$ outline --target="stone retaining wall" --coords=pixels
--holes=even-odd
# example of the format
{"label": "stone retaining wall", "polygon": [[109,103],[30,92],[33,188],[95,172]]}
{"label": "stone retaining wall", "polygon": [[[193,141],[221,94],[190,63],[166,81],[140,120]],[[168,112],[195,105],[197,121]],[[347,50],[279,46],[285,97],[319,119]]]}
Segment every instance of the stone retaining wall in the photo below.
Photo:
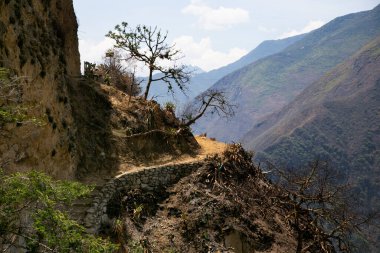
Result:
{"label": "stone retaining wall", "polygon": [[84,221],[84,225],[90,233],[97,234],[102,224],[108,222],[109,218],[107,214],[107,205],[114,195],[123,190],[139,189],[148,191],[152,191],[159,188],[171,186],[177,182],[182,178],[190,174],[203,165],[203,161],[190,163],[178,164],[154,167],[149,167],[136,171],[125,173],[111,180],[104,185],[99,192],[94,195],[91,207],[87,210]]}

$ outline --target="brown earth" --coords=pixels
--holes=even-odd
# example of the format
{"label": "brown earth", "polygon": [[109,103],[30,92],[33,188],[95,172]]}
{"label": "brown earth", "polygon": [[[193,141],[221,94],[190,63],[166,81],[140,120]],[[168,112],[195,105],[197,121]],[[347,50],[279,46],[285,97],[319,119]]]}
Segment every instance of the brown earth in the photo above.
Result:
{"label": "brown earth", "polygon": [[79,160],[77,148],[80,144],[76,142],[76,123],[72,115],[71,97],[69,91],[69,86],[75,86],[75,77],[80,76],[80,64],[77,31],[78,26],[71,0],[53,0],[49,1],[35,0],[19,0],[17,1],[0,1],[0,66],[9,69],[14,75],[21,77],[23,90],[22,106],[27,108],[30,117],[36,117],[46,123],[42,126],[36,126],[32,124],[10,124],[0,127],[0,131],[5,132],[0,139],[0,164],[6,172],[24,171],[32,168],[42,170],[54,178],[71,179],[75,177]]}
{"label": "brown earth", "polygon": [[164,165],[184,163],[189,163],[202,160],[209,156],[222,153],[228,145],[222,142],[216,141],[216,140],[201,136],[195,136],[196,140],[200,146],[200,147],[195,154],[184,154],[178,157],[174,157],[169,155],[165,155],[153,161],[149,161],[141,162],[138,164],[133,164],[134,160],[129,163],[121,164],[120,168],[118,172],[121,173],[149,166]]}
{"label": "brown earth", "polygon": [[224,151],[228,144],[221,142],[202,136],[195,136],[195,139],[198,143],[200,147],[194,154],[183,154],[179,156],[174,157],[171,155],[165,154],[161,156],[155,160],[138,161],[131,159],[119,165],[118,169],[112,174],[105,171],[98,173],[90,173],[82,179],[83,183],[100,185],[105,182],[116,176],[124,173],[142,169],[146,167],[155,166],[175,164],[185,163],[189,163],[203,160],[216,154],[220,154]]}

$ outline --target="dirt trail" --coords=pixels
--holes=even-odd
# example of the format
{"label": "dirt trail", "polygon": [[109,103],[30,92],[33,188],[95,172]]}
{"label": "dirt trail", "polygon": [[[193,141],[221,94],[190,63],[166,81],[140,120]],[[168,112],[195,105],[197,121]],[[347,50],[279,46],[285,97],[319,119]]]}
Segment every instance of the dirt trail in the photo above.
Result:
{"label": "dirt trail", "polygon": [[163,157],[160,159],[153,162],[141,164],[138,165],[129,163],[121,164],[119,169],[118,174],[121,174],[126,172],[138,170],[147,167],[173,164],[188,163],[202,160],[209,156],[220,153],[222,153],[227,145],[226,143],[220,142],[206,137],[198,136],[194,136],[201,147],[197,154],[192,156],[188,154],[175,158],[167,157]]}
{"label": "dirt trail", "polygon": [[190,155],[186,154],[179,157],[173,158],[168,156],[152,162],[146,163],[141,163],[137,164],[133,161],[126,163],[120,164],[118,172],[112,174],[99,172],[93,175],[89,175],[81,181],[84,183],[89,184],[101,185],[116,176],[128,172],[138,171],[147,167],[166,165],[174,164],[189,163],[202,160],[209,156],[216,154],[221,154],[225,149],[228,144],[221,142],[205,137],[201,136],[194,136],[201,147],[196,155]]}

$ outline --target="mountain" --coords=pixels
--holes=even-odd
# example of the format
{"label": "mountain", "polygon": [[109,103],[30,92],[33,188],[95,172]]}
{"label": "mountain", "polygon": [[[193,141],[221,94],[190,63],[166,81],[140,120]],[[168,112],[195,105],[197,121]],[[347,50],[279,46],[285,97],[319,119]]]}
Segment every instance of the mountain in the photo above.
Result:
{"label": "mountain", "polygon": [[329,72],[302,92],[295,100],[278,112],[271,115],[251,129],[243,138],[246,146],[262,152],[261,156],[273,158],[283,164],[298,166],[316,157],[327,158],[341,167],[356,169],[361,167],[370,168],[380,168],[380,114],[380,36],[374,41],[367,45],[352,57]]}
{"label": "mountain", "polygon": [[168,101],[173,101],[179,105],[183,105],[204,91],[226,75],[262,58],[279,52],[290,45],[301,39],[305,35],[299,35],[288,38],[277,40],[271,40],[265,41],[260,44],[254,49],[246,55],[241,58],[237,61],[221,68],[207,72],[203,72],[200,68],[192,66],[191,65],[190,70],[193,74],[189,87],[185,96],[177,87],[174,89],[175,93],[174,97],[168,92],[166,83],[161,82],[156,82],[151,87],[151,94],[157,97],[157,102],[164,103]]}
{"label": "mountain", "polygon": [[[262,162],[269,161],[281,167],[298,168],[315,159],[327,160],[331,167],[348,176],[350,183],[356,190],[355,199],[364,201],[363,207],[364,211],[380,210],[380,100],[380,36],[365,46],[358,52],[308,87],[289,104],[281,110],[268,116],[254,127],[243,137],[244,145],[248,148],[256,151],[256,160]],[[376,247],[372,250],[362,250],[358,252],[378,252]],[[375,241],[380,242],[380,237],[374,237]]]}
{"label": "mountain", "polygon": [[320,159],[329,161],[330,165],[349,176],[352,185],[356,186],[358,193],[356,197],[365,200],[365,209],[369,210],[379,208],[380,192],[380,92],[380,36],[348,60],[338,66],[302,92],[295,100],[280,111],[272,115],[249,131],[244,137],[245,145],[258,151],[256,159],[261,160],[268,160],[281,166],[298,167],[314,159]]}
{"label": "mountain", "polygon": [[307,87],[325,74],[334,67],[352,55],[363,46],[380,34],[380,5],[372,10],[356,13],[337,18],[320,28],[306,35],[300,40],[278,53],[257,61],[226,76],[213,85],[211,89],[225,90],[231,103],[238,106],[235,116],[227,122],[216,115],[211,115],[200,120],[193,128],[197,133],[206,132],[210,136],[226,141],[236,141],[242,138],[249,130],[266,116],[281,109],[291,101]]}

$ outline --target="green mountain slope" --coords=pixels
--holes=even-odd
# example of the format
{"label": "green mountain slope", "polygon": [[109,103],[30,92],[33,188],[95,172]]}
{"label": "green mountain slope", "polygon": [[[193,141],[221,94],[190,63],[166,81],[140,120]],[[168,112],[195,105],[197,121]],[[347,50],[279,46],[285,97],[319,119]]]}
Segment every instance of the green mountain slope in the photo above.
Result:
{"label": "green mountain slope", "polygon": [[212,114],[207,118],[200,120],[194,128],[197,132],[206,132],[210,136],[226,141],[236,141],[243,137],[249,130],[266,116],[281,109],[291,101],[307,87],[337,65],[352,55],[363,46],[380,34],[380,5],[373,10],[352,14],[337,18],[320,28],[308,34],[302,39],[280,52],[255,62],[226,76],[210,88],[215,89],[222,89],[229,92],[228,99],[239,108],[234,118],[227,122]]}
{"label": "green mountain slope", "polygon": [[[298,167],[315,159],[329,160],[330,165],[348,176],[350,183],[358,190],[354,200],[362,199],[363,203],[363,211],[380,210],[380,86],[380,36],[364,47],[352,57],[332,70],[307,88],[293,101],[280,111],[271,115],[251,129],[244,137],[245,146],[258,151],[256,157],[258,161],[270,161],[280,166]],[[378,252],[377,246],[371,246],[372,250],[362,249],[357,252]],[[372,238],[379,243],[380,236]]]}
{"label": "green mountain slope", "polygon": [[301,39],[305,35],[300,35],[278,40],[269,40],[263,42],[250,52],[235,62],[223,67],[207,72],[203,72],[194,68],[194,74],[189,85],[189,88],[185,96],[177,87],[174,87],[175,94],[174,98],[168,91],[167,86],[164,82],[158,82],[153,84],[151,88],[151,94],[156,97],[158,102],[163,103],[169,101],[173,101],[179,104],[184,104],[206,90],[224,76],[247,65],[267,56],[277,53]]}
{"label": "green mountain slope", "polygon": [[278,113],[273,114],[264,121],[257,125],[244,136],[246,146],[258,150],[257,159],[262,160],[269,160],[282,166],[298,167],[316,158],[330,161],[333,166],[345,171],[358,185],[364,189],[370,198],[368,204],[372,206],[371,199],[375,197],[380,198],[380,185],[379,181],[380,165],[380,36],[348,60],[341,64],[302,92],[295,100]]}

